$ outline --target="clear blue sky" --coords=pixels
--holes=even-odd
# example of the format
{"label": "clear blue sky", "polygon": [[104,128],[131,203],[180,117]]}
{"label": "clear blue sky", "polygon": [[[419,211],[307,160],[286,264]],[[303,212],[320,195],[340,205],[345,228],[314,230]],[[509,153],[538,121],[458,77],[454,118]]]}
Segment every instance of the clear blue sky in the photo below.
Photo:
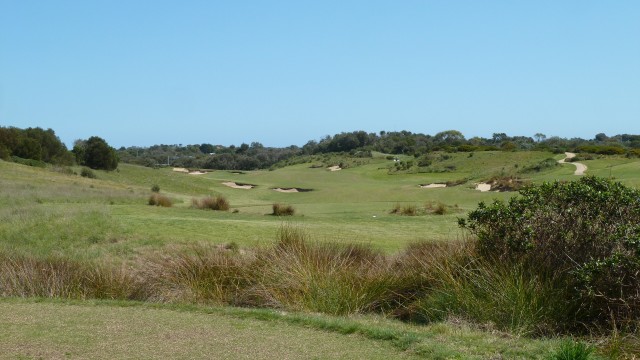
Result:
{"label": "clear blue sky", "polygon": [[80,137],[101,136],[114,146],[209,143],[226,145],[257,141],[267,146],[303,145],[306,141],[342,131],[365,130],[371,132],[401,130],[431,134],[450,129],[461,130],[467,137],[478,136],[490,137],[494,132],[531,136],[539,131],[549,136],[592,138],[597,132],[640,134],[640,1],[555,1],[444,1],[348,1],[232,1],[90,0],[64,1],[0,0],[0,126],[53,128],[67,146]]}

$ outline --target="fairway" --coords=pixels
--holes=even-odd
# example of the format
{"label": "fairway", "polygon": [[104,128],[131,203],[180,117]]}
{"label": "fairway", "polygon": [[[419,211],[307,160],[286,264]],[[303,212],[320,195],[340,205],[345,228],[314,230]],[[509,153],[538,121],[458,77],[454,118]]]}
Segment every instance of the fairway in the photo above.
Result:
{"label": "fairway", "polygon": [[[393,254],[413,242],[463,240],[466,235],[457,227],[457,219],[476,207],[479,202],[491,202],[495,199],[506,199],[516,193],[475,191],[474,184],[500,174],[513,174],[532,182],[575,179],[572,165],[559,166],[539,173],[517,173],[521,169],[552,157],[558,160],[564,156],[541,152],[477,152],[472,158],[466,153],[451,154],[439,166],[449,166],[457,170],[441,173],[393,173],[388,170],[394,164],[379,154],[362,165],[338,171],[312,167],[309,162],[278,169],[246,172],[212,171],[204,175],[189,175],[166,168],[156,169],[123,164],[114,172],[96,171],[98,178],[92,179],[0,161],[1,209],[0,235],[5,239],[0,246],[6,250],[45,254],[53,252],[91,258],[128,259],[152,249],[191,243],[235,244],[251,247],[272,244],[278,229],[284,224],[290,224],[305,230],[314,241],[364,244]],[[589,174],[609,175],[630,186],[640,186],[640,160],[620,157],[603,160],[585,161]],[[390,213],[394,206],[414,206],[418,208],[437,203],[445,204],[451,210],[443,215],[402,216]],[[211,195],[223,195],[230,201],[231,211],[226,212],[197,210],[191,207],[192,200]],[[159,185],[161,193],[173,200],[174,206],[170,208],[147,206],[152,185]],[[296,210],[295,216],[279,217],[270,215],[273,203],[291,204]],[[423,184],[461,180],[465,182],[455,187],[437,188],[419,188]],[[252,189],[235,189],[222,184],[229,181],[257,185]],[[280,193],[273,188],[309,188],[308,192]]]}

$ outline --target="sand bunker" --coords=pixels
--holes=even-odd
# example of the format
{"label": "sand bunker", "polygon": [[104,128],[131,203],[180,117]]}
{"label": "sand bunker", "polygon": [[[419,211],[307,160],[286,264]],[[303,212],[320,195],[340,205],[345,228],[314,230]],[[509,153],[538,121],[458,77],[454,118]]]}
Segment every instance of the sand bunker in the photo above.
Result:
{"label": "sand bunker", "polygon": [[447,185],[443,183],[431,183],[433,184],[420,185],[420,188],[443,188],[447,187]]}
{"label": "sand bunker", "polygon": [[173,168],[173,170],[174,172],[189,173],[189,170],[185,168]]}
{"label": "sand bunker", "polygon": [[289,193],[295,193],[299,192],[297,188],[275,188],[272,190],[278,191],[276,192]]}
{"label": "sand bunker", "polygon": [[287,193],[292,193],[305,192],[309,192],[313,190],[313,189],[294,188],[273,188],[271,189],[278,192]]}
{"label": "sand bunker", "polygon": [[478,183],[480,184],[476,184],[475,190],[481,191],[482,192],[486,192],[491,190],[491,184],[483,183]]}
{"label": "sand bunker", "polygon": [[251,189],[256,186],[255,185],[247,184],[240,184],[233,182],[223,182],[222,184],[229,187],[237,189]]}
{"label": "sand bunker", "polygon": [[343,169],[339,166],[330,166],[332,167],[328,167],[328,170],[333,172],[334,171],[338,171]]}
{"label": "sand bunker", "polygon": [[206,172],[198,171],[192,171],[194,172],[189,172],[189,175],[202,175],[206,174]]}

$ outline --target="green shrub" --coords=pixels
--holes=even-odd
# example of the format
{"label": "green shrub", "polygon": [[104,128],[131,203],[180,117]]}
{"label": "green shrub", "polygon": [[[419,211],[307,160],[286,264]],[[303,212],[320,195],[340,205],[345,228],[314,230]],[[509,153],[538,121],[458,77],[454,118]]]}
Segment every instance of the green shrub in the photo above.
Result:
{"label": "green shrub", "polygon": [[272,215],[277,216],[290,216],[294,215],[295,211],[295,210],[292,205],[287,205],[276,203],[272,205]]}
{"label": "green shrub", "polygon": [[151,191],[155,193],[159,193],[160,191],[160,189],[159,185],[155,184],[151,187]]}
{"label": "green shrub", "polygon": [[157,194],[159,193],[155,193],[151,195],[149,199],[148,204],[153,206],[170,207],[172,206],[172,200],[167,197],[163,195]]}
{"label": "green shrub", "polygon": [[543,277],[553,273],[564,278],[566,293],[581,304],[581,321],[613,322],[619,325],[637,318],[640,313],[640,191],[606,179],[585,177],[570,183],[555,182],[526,188],[520,191],[520,196],[510,199],[508,203],[497,201],[488,206],[482,203],[464,219],[458,220],[461,226],[468,229],[478,237],[478,252],[481,257],[524,266],[532,273]]}
{"label": "green shrub", "polygon": [[83,177],[85,177],[93,179],[97,178],[96,174],[90,169],[85,167],[82,167],[80,175]]}

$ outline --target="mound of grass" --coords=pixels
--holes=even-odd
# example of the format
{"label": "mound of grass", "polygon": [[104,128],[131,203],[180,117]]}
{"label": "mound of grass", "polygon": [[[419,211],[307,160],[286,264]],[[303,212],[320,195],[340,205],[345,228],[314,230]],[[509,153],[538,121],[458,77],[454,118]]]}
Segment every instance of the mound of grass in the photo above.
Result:
{"label": "mound of grass", "polygon": [[207,197],[199,200],[197,199],[193,199],[192,202],[193,207],[200,209],[206,210],[206,209],[218,211],[228,211],[230,208],[230,204],[228,200],[223,196],[219,195],[215,197]]}
{"label": "mound of grass", "polygon": [[277,216],[291,216],[295,214],[295,210],[293,206],[277,203],[276,203],[272,205],[272,215]]}
{"label": "mound of grass", "polygon": [[149,197],[148,204],[153,206],[170,207],[173,205],[171,199],[166,196],[156,193],[154,193]]}

